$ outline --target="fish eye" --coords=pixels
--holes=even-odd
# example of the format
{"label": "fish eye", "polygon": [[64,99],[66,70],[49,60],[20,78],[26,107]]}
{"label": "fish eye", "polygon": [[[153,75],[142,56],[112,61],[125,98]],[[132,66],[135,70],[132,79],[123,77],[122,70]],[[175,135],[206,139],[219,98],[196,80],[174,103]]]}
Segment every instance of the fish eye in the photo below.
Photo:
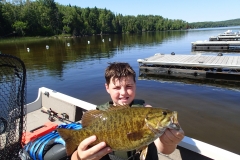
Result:
{"label": "fish eye", "polygon": [[167,112],[166,111],[162,111],[163,116],[164,115],[167,115]]}

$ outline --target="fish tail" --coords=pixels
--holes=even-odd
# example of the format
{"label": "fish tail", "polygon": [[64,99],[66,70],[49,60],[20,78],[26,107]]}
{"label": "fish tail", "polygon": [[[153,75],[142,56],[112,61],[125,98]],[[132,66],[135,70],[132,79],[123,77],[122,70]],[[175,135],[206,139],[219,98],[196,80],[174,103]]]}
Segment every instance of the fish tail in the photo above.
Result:
{"label": "fish tail", "polygon": [[75,132],[75,130],[73,130],[62,128],[58,128],[57,131],[61,137],[65,142],[65,144],[66,152],[68,156],[72,154],[73,154],[73,153],[77,148],[78,146],[75,139],[74,140],[73,132]]}

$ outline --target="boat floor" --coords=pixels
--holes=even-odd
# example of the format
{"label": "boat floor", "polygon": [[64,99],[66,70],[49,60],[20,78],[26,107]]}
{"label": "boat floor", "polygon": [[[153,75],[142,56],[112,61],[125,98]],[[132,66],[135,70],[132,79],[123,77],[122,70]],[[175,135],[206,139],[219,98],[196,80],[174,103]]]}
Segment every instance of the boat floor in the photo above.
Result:
{"label": "boat floor", "polygon": [[[31,112],[27,114],[27,131],[30,131],[45,124],[46,123],[51,121],[48,119],[49,115],[45,113],[42,112],[41,109],[38,109],[38,110]],[[56,119],[54,122],[54,123],[59,124],[57,125],[64,123]]]}

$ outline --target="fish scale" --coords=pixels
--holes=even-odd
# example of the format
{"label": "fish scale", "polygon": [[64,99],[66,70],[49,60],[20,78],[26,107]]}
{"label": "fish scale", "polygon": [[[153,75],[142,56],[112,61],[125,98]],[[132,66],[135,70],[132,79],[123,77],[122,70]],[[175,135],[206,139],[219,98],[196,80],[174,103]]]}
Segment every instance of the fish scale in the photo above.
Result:
{"label": "fish scale", "polygon": [[72,130],[60,128],[57,130],[66,143],[66,150],[68,155],[72,154],[79,144],[82,141],[86,138],[96,134],[97,140],[91,144],[92,146],[97,144],[103,141],[114,151],[123,151],[138,150],[143,147],[151,143],[162,134],[166,128],[180,129],[178,124],[173,125],[174,122],[177,122],[177,112],[168,110],[167,109],[148,107],[139,107],[119,106],[115,106],[106,111],[94,110],[86,112],[83,116],[82,121],[83,128],[80,130]]}
{"label": "fish scale", "polygon": [[[109,124],[111,130],[109,132],[105,132],[105,135],[103,135],[106,143],[110,146],[115,145],[113,144],[118,144],[119,151],[120,150],[128,150],[127,146],[136,146],[136,144],[134,144],[134,141],[129,141],[127,135],[132,132],[136,132],[137,131],[136,128],[144,127],[137,124],[139,124],[138,122],[140,121],[133,121],[136,119],[127,119],[127,117],[130,117],[134,115],[129,115],[132,113],[130,112],[120,112],[115,118],[115,114],[114,113],[110,113],[106,115],[110,117],[110,118],[108,122],[114,122]],[[120,130],[118,129],[123,128]],[[107,129],[108,131],[109,131],[109,129]],[[128,124],[127,122],[128,120]],[[98,135],[97,136],[98,138]]]}

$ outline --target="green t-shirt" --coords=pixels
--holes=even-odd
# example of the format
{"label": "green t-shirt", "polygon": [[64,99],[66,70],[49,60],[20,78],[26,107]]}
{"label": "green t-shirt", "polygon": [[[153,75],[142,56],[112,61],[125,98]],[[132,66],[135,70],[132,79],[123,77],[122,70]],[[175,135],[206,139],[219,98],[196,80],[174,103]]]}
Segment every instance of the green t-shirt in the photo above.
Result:
{"label": "green t-shirt", "polygon": [[[144,105],[145,101],[140,99],[134,99],[129,106],[132,107],[144,107]],[[113,107],[113,103],[114,102],[110,101],[104,104],[100,105],[97,106],[98,111],[99,110],[103,110],[104,111],[111,107],[112,105]]]}

